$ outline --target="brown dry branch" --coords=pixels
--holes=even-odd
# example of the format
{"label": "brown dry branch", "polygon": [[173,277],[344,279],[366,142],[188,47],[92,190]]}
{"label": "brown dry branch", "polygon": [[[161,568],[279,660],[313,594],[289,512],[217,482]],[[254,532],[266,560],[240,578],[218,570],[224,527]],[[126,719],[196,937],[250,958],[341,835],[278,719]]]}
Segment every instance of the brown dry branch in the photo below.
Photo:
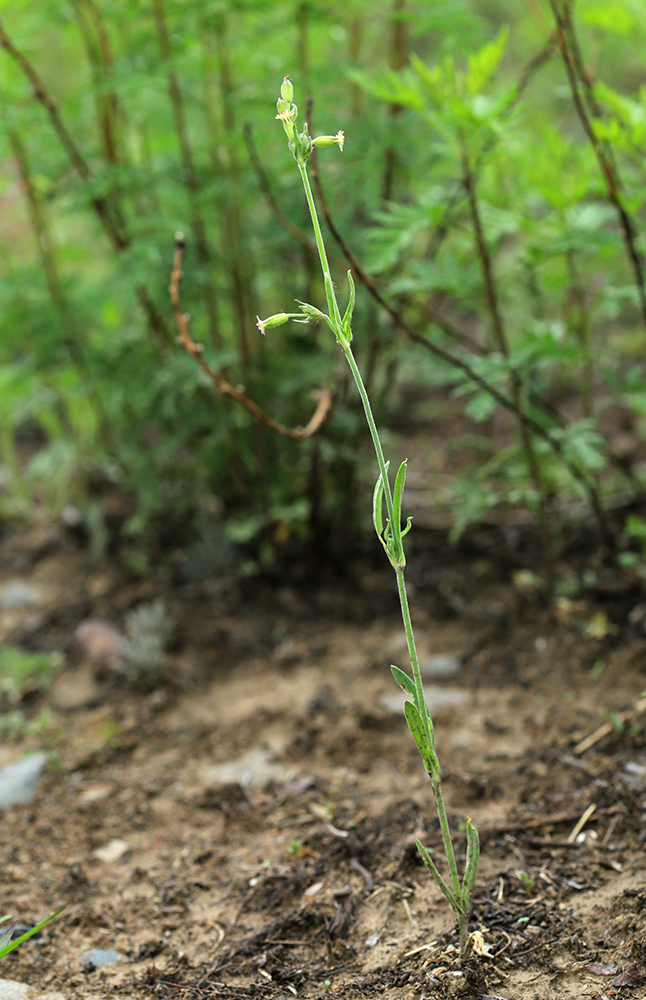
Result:
{"label": "brown dry branch", "polygon": [[189,316],[182,311],[180,296],[181,267],[186,245],[184,235],[178,232],[175,239],[175,247],[169,291],[179,331],[179,342],[198,364],[200,368],[222,393],[229,396],[245,407],[258,422],[283,436],[296,440],[308,438],[317,432],[328,414],[332,401],[332,392],[326,387],[320,387],[313,395],[317,402],[314,413],[305,427],[288,428],[268,415],[252,400],[246,395],[242,387],[234,387],[208,364],[202,355],[203,347],[193,341],[189,331]]}

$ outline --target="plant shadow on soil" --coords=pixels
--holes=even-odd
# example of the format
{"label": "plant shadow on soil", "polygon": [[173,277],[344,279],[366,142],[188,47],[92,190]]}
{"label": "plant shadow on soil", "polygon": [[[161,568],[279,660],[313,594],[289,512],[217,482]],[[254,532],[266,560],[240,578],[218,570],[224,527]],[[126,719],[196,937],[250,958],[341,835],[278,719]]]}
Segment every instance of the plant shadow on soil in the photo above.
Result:
{"label": "plant shadow on soil", "polygon": [[[416,836],[439,853],[442,847],[427,780],[402,716],[382,700],[393,691],[390,663],[407,667],[391,575],[366,563],[351,582],[310,588],[257,584],[252,594],[228,579],[169,584],[132,580],[117,566],[99,567],[61,531],[36,530],[7,537],[0,550],[3,579],[19,577],[42,594],[41,607],[1,611],[0,642],[31,650],[62,650],[67,664],[48,692],[26,692],[21,707],[28,719],[50,708],[47,727],[20,733],[0,747],[1,766],[44,744],[54,761],[34,802],[5,809],[0,826],[3,865],[0,910],[33,922],[66,901],[62,917],[3,961],[1,976],[77,997],[281,998],[296,997],[507,998],[640,997],[646,969],[646,741],[636,706],[646,686],[646,603],[638,585],[616,581],[548,609],[531,588],[518,586],[475,536],[468,559],[433,532],[421,533],[411,579],[414,617],[422,659],[443,653],[460,661],[460,674],[438,684],[461,698],[437,711],[436,730],[448,809],[460,857],[465,849],[460,824],[470,815],[481,832],[482,860],[472,905],[471,927],[483,934],[469,960],[459,961],[451,915],[417,855]],[[120,625],[132,606],[161,597],[175,629],[166,686],[141,691],[81,651],[73,632],[88,617]],[[124,961],[100,970],[82,971],[78,956],[91,947],[118,949]],[[243,778],[223,778],[218,765],[255,760]]]}

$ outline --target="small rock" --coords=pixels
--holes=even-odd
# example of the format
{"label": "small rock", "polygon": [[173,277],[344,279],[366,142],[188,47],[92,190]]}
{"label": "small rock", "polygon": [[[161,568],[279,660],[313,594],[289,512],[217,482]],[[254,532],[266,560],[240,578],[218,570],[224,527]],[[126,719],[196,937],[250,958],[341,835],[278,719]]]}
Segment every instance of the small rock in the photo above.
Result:
{"label": "small rock", "polygon": [[17,580],[7,583],[0,592],[0,606],[8,610],[15,610],[28,607],[34,607],[40,605],[43,599],[40,591],[30,585]]}
{"label": "small rock", "polygon": [[73,671],[63,673],[56,677],[53,683],[50,698],[54,707],[63,711],[75,710],[93,705],[101,698],[101,688],[94,678],[93,669],[81,666]]}
{"label": "small rock", "polygon": [[61,520],[65,527],[73,530],[79,528],[83,523],[83,516],[82,511],[76,506],[68,503],[62,510],[60,516]]}
{"label": "small rock", "polygon": [[91,949],[82,953],[79,958],[80,964],[85,971],[92,971],[122,961],[125,957],[120,953],[111,949]]}
{"label": "small rock", "polygon": [[452,655],[435,655],[427,658],[420,663],[420,670],[423,678],[434,679],[453,677],[457,675],[460,671],[461,663],[459,657]]}
{"label": "small rock", "polygon": [[88,807],[94,805],[108,797],[114,790],[112,785],[99,783],[84,789],[79,793],[79,804],[83,807]]}
{"label": "small rock", "polygon": [[113,839],[106,844],[96,849],[92,854],[100,860],[107,863],[113,863],[123,856],[129,849],[129,845],[126,841],[119,839]]}
{"label": "small rock", "polygon": [[48,760],[47,754],[41,752],[29,756],[16,763],[0,769],[0,808],[5,808],[14,804],[28,802],[33,798]]}
{"label": "small rock", "polygon": [[19,981],[0,979],[0,1000],[67,1000],[66,995],[60,992],[50,992],[41,993],[37,989]]}
{"label": "small rock", "polygon": [[[424,686],[424,694],[427,705],[432,716],[436,715],[442,709],[447,707],[464,705],[469,700],[469,693],[463,690],[454,688],[445,688],[437,686]],[[413,700],[402,691],[394,691],[383,694],[380,698],[381,704],[389,711],[395,714],[402,714],[404,700]]]}
{"label": "small rock", "polygon": [[625,784],[640,795],[646,788],[646,766],[635,761],[629,761],[624,764],[623,773],[621,777]]}
{"label": "small rock", "polygon": [[10,980],[0,979],[0,1000],[27,1000],[30,989],[29,985],[21,982]]}
{"label": "small rock", "polygon": [[98,666],[107,666],[112,667],[121,662],[125,642],[125,638],[117,629],[105,622],[95,619],[87,619],[79,624],[75,631],[75,637],[92,663]]}
{"label": "small rock", "polygon": [[271,762],[271,753],[263,748],[256,748],[248,752],[239,758],[216,766],[210,767],[207,771],[206,776],[210,784],[226,785],[236,783],[244,788],[251,787],[261,787],[273,780],[279,780],[284,777],[285,769],[283,765]]}
{"label": "small rock", "polygon": [[646,776],[646,765],[639,763],[635,761],[627,761],[624,766],[624,771],[630,774],[638,776]]}

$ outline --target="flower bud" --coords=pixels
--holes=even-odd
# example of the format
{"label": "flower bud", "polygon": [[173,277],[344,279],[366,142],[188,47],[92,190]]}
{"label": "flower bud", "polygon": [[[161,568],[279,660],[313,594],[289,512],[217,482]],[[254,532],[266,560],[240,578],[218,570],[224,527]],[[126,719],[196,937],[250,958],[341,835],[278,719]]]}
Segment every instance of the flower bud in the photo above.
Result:
{"label": "flower bud", "polygon": [[275,327],[285,324],[291,318],[291,314],[279,313],[271,316],[265,320],[261,320],[257,315],[257,321],[256,325],[263,336],[266,332],[266,328]]}
{"label": "flower bud", "polygon": [[324,320],[327,318],[322,311],[308,303],[303,302],[297,299],[295,300],[299,305],[304,315],[302,322],[317,323],[322,319]]}
{"label": "flower bud", "polygon": [[340,130],[335,136],[319,136],[312,140],[313,145],[317,147],[330,147],[337,144],[341,150],[343,150],[344,140],[344,132]]}
{"label": "flower bud", "polygon": [[294,92],[294,88],[288,76],[285,76],[280,91],[282,100],[287,104],[291,103],[293,100]]}

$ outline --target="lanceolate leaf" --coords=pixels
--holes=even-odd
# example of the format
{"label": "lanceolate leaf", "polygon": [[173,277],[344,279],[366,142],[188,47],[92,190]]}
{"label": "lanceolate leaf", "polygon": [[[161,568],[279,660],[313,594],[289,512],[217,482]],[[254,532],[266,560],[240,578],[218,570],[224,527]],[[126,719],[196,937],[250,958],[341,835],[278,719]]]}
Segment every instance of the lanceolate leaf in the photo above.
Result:
{"label": "lanceolate leaf", "polygon": [[406,701],[404,705],[404,711],[410,731],[422,757],[428,774],[433,775],[439,774],[440,769],[438,760],[435,754],[432,734],[428,726],[424,722],[414,702]]}
{"label": "lanceolate leaf", "polygon": [[[14,924],[8,931],[5,931],[0,938],[0,958],[17,948],[20,944],[33,936],[49,923],[65,909],[65,904],[34,927],[30,928],[28,931],[17,938],[10,940]],[[7,933],[10,937],[7,941]]]}
{"label": "lanceolate leaf", "polygon": [[429,852],[419,840],[416,840],[416,845],[424,863],[430,872],[438,886],[447,899],[456,914],[460,913],[460,903],[440,873]]}
{"label": "lanceolate leaf", "polygon": [[6,953],[4,950],[6,945],[11,941],[13,931],[16,925],[15,921],[9,925],[10,926],[0,933],[0,955]]}
{"label": "lanceolate leaf", "polygon": [[[385,488],[382,475],[380,474],[376,483],[373,494],[373,521],[376,533],[383,543],[383,533],[384,529],[383,518],[383,501]],[[388,470],[389,463],[386,463],[386,470]]]}
{"label": "lanceolate leaf", "polygon": [[391,671],[397,684],[410,694],[414,696],[416,695],[416,687],[414,681],[402,670],[396,666],[391,665]]}
{"label": "lanceolate leaf", "polygon": [[464,876],[462,883],[461,895],[465,910],[468,910],[469,899],[476,876],[480,857],[479,835],[470,818],[468,818],[466,827],[467,845]]}

